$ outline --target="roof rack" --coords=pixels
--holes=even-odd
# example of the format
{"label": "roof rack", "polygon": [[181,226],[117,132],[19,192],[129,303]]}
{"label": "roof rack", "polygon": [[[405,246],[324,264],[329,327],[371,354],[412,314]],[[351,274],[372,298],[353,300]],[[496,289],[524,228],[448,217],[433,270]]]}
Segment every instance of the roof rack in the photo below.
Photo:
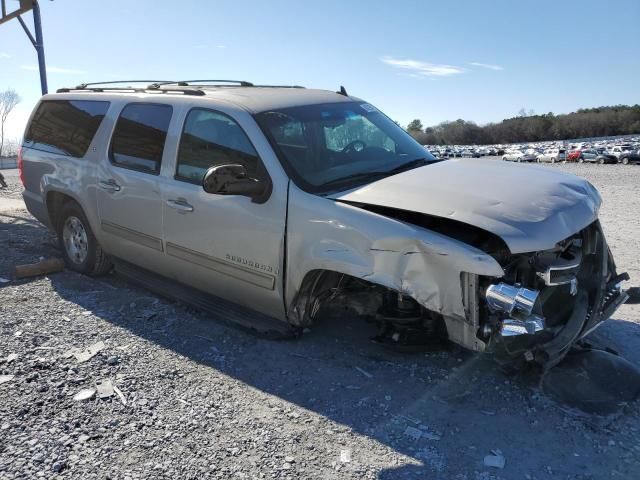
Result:
{"label": "roof rack", "polygon": [[169,84],[175,83],[165,80],[126,80],[122,81],[113,81],[86,83],[80,84],[75,87],[58,89],[56,93],[83,92],[110,92],[155,93],[181,93],[187,95],[192,95],[201,96],[205,93],[199,90],[178,88],[162,89],[162,90],[148,86],[134,87],[129,85],[116,87],[101,87],[100,85],[130,84],[137,83],[149,84],[151,81],[155,84],[165,82]]}
{"label": "roof rack", "polygon": [[[57,93],[82,92],[105,92],[109,91],[120,92],[163,93],[181,93],[187,95],[194,95],[201,96],[206,93],[201,89],[224,86],[237,87],[278,88],[306,88],[298,85],[255,85],[251,82],[240,80],[182,80],[178,81],[158,80],[126,80],[84,83],[80,84],[75,87],[57,89]],[[104,87],[101,85],[115,85],[118,84],[128,84],[125,86],[110,86]],[[145,86],[135,87],[129,84],[146,84]]]}
{"label": "roof rack", "polygon": [[94,92],[98,93],[103,92],[118,92],[141,93],[166,94],[177,93],[185,95],[201,96],[205,95],[205,92],[199,89],[187,88],[176,88],[162,89],[152,88],[114,87],[100,88],[96,87],[80,88],[61,88],[56,91],[56,93],[87,92]]}
{"label": "roof rack", "polygon": [[[170,81],[163,81],[155,82],[149,85],[149,88],[158,88],[165,85],[170,85],[175,84],[179,86],[218,86],[215,84],[237,84],[238,86],[249,87],[255,86],[251,82],[240,80],[208,80],[192,80]],[[211,82],[204,85],[191,85],[196,83],[201,84],[205,82]]]}

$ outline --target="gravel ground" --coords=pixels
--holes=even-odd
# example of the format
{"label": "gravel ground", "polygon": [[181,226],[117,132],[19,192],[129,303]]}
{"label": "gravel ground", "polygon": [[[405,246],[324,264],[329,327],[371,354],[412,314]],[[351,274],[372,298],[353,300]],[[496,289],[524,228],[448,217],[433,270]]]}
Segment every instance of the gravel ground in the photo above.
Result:
{"label": "gravel ground", "polygon": [[[68,271],[0,286],[0,479],[27,478],[134,478],[423,479],[640,479],[640,408],[637,403],[610,417],[587,416],[550,401],[529,380],[503,374],[488,355],[474,355],[454,347],[428,352],[405,354],[384,350],[368,341],[372,327],[351,316],[330,316],[297,341],[277,342],[260,339],[224,325],[181,304],[170,302],[128,284],[116,275],[93,280]],[[598,186],[603,196],[602,223],[620,270],[640,280],[639,241],[640,167],[577,165],[550,166],[582,175]],[[25,211],[0,211],[0,277],[7,277],[10,266],[58,254],[54,238]],[[640,366],[640,306],[624,306],[593,335]],[[75,402],[75,393],[109,379],[123,394]],[[80,362],[68,351],[87,347],[102,341],[105,348],[87,361]],[[483,459],[494,451],[506,458],[504,469],[483,466]],[[10,189],[0,191],[0,198],[18,195],[18,179],[9,175]]]}

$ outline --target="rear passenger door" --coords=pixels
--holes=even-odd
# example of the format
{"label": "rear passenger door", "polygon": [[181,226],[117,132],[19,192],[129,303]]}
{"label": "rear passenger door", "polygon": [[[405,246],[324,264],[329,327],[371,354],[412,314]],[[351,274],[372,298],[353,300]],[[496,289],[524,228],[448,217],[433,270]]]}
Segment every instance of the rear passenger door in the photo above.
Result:
{"label": "rear passenger door", "polygon": [[[250,177],[255,178],[269,186],[273,184],[256,148],[239,122],[229,114],[206,108],[192,108],[186,116],[180,138],[173,178],[165,184],[163,214],[164,232],[167,258],[171,266],[171,276],[202,291],[242,304],[277,318],[285,318],[282,289],[284,234],[286,211],[286,188],[266,189],[266,197],[256,202],[246,196],[213,194],[205,192],[202,186],[203,176],[210,167],[226,164],[242,164]],[[260,135],[255,124],[245,119],[255,136]],[[266,142],[261,138],[256,138],[264,149]]]}
{"label": "rear passenger door", "polygon": [[168,128],[172,117],[172,109],[170,105],[154,103],[129,103],[124,106],[116,123],[108,150],[100,163],[97,174],[97,201],[102,233],[101,242],[107,252],[130,262],[160,273],[164,272],[162,232],[162,201],[159,180],[160,169],[163,159]]}

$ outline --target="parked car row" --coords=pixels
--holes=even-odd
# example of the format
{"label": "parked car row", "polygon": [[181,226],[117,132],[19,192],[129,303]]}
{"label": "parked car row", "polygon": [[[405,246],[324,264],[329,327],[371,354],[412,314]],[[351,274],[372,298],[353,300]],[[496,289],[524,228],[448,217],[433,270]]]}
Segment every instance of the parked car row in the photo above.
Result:
{"label": "parked car row", "polygon": [[504,145],[481,146],[457,145],[446,146],[424,145],[426,149],[437,158],[444,159],[459,157],[479,158],[485,156],[496,156],[505,161],[549,163],[566,162],[607,164],[640,164],[640,136],[635,137],[596,139],[591,141],[577,142],[562,141]]}

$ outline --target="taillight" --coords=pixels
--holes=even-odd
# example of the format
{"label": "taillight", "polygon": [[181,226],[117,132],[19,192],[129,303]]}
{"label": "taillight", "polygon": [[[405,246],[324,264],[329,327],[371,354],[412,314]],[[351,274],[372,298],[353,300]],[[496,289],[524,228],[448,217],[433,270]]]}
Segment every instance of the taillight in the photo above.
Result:
{"label": "taillight", "polygon": [[22,147],[19,147],[17,157],[17,165],[19,172],[19,178],[24,188],[25,186],[24,169],[22,151]]}

